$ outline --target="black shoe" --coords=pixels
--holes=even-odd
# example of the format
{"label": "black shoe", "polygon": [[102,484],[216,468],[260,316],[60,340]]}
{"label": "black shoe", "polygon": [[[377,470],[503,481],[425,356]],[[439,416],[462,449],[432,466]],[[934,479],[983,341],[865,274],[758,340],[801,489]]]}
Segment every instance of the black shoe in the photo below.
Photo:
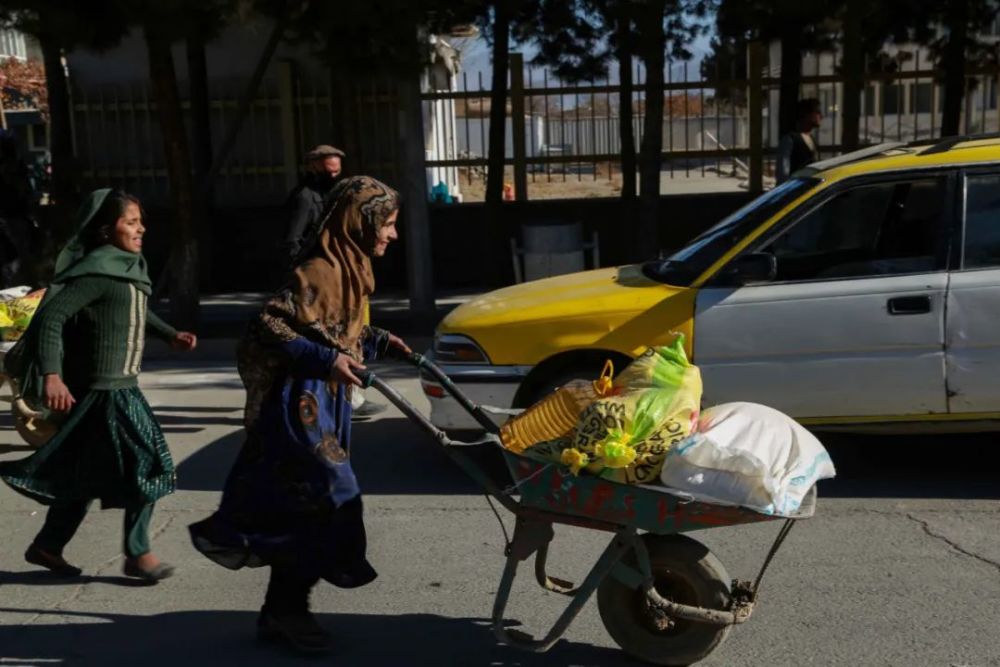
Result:
{"label": "black shoe", "polygon": [[172,576],[175,571],[174,567],[162,562],[156,566],[150,569],[143,569],[136,565],[130,560],[126,559],[123,568],[123,574],[128,577],[137,578],[149,583],[156,583]]}
{"label": "black shoe", "polygon": [[283,643],[300,653],[312,655],[329,653],[332,649],[331,635],[319,626],[312,614],[307,611],[293,612],[274,612],[262,610],[257,621],[258,640]]}
{"label": "black shoe", "polygon": [[69,577],[76,577],[82,575],[82,570],[70,564],[60,555],[51,554],[32,544],[28,548],[24,555],[25,560],[29,563],[45,568],[60,576]]}
{"label": "black shoe", "polygon": [[387,410],[387,406],[381,403],[377,403],[366,400],[360,407],[353,411],[352,415],[352,419],[366,419],[382,413]]}

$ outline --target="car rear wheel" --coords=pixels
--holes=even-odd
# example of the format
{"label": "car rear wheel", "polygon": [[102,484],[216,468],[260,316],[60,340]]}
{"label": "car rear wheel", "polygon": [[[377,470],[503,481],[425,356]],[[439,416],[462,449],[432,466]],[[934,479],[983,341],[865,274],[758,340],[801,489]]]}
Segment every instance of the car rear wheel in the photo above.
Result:
{"label": "car rear wheel", "polygon": [[616,373],[621,371],[630,362],[629,358],[618,353],[609,352],[605,354],[594,354],[587,358],[581,358],[560,366],[535,378],[529,378],[529,383],[523,386],[515,399],[514,408],[528,408],[547,396],[560,387],[573,380],[582,380],[591,381],[595,380],[600,376],[605,363],[609,359],[613,361]]}

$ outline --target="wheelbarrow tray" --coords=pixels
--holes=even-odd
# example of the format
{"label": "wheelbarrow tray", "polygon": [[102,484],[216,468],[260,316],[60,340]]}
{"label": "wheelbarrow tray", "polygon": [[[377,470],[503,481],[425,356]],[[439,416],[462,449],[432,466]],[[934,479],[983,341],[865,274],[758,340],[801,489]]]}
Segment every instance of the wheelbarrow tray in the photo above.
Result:
{"label": "wheelbarrow tray", "polygon": [[[593,522],[631,527],[659,535],[665,535],[710,528],[785,519],[790,517],[763,513],[737,506],[694,500],[662,486],[621,484],[587,474],[573,475],[568,467],[528,457],[503,449],[504,458],[520,494],[520,504],[554,515],[567,515],[579,518],[582,522],[567,521],[563,522],[589,525]],[[814,513],[816,492],[813,487],[800,509],[792,518],[807,518]]]}

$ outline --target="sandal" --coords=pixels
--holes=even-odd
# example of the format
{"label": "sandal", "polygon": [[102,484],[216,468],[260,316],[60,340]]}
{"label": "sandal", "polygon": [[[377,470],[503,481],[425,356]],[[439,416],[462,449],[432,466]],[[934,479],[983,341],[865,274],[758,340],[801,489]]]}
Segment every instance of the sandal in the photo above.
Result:
{"label": "sandal", "polygon": [[175,572],[175,568],[168,564],[162,562],[152,568],[148,569],[141,568],[129,560],[126,560],[123,567],[123,574],[126,576],[143,580],[150,583],[156,583],[172,576]]}

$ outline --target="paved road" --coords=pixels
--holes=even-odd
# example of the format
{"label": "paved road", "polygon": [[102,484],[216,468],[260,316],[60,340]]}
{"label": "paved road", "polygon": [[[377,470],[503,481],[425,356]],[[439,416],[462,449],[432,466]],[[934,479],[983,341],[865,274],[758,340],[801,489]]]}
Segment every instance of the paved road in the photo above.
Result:
{"label": "paved road", "polygon": [[[822,486],[818,516],[797,526],[768,574],[760,608],[703,665],[709,666],[860,665],[974,667],[1000,664],[1000,483],[1000,445],[993,436],[929,438],[871,438],[837,441],[831,449],[841,477]],[[253,665],[299,664],[299,660],[253,641],[253,622],[263,594],[264,571],[225,571],[197,555],[187,542],[186,525],[214,510],[229,463],[240,445],[241,391],[232,367],[206,360],[186,365],[160,361],[142,383],[162,422],[179,466],[180,491],[159,504],[153,523],[155,551],[179,567],[179,576],[156,587],[137,587],[120,577],[120,511],[93,512],[66,554],[85,569],[85,577],[69,584],[34,571],[20,558],[43,516],[38,506],[0,487],[0,532],[6,546],[0,550],[0,665]],[[338,638],[335,656],[315,662],[357,667],[462,666],[613,666],[633,664],[609,640],[591,600],[562,642],[542,657],[497,646],[486,624],[503,562],[501,533],[481,494],[410,424],[392,410],[378,420],[357,426],[356,467],[364,489],[372,559],[382,577],[371,586],[350,592],[322,586],[314,596],[314,607]],[[763,525],[698,533],[734,576],[752,577],[778,526]],[[554,575],[579,578],[600,552],[605,535],[576,529],[562,529],[549,557]],[[510,611],[512,621],[537,634],[558,612],[566,599],[537,589],[528,577],[516,586]],[[26,455],[6,418],[0,421],[0,460]],[[404,394],[421,403],[418,384],[404,368],[385,369]]]}

